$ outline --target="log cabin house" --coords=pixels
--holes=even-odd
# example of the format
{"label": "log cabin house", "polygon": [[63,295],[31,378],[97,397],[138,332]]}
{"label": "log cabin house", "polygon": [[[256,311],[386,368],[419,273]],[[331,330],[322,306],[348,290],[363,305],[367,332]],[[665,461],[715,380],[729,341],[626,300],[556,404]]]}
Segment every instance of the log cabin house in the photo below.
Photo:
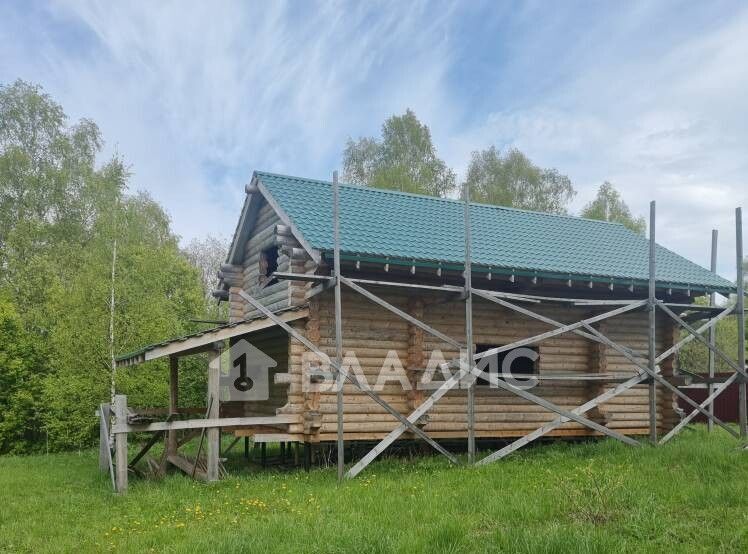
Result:
{"label": "log cabin house", "polygon": [[[600,436],[605,429],[626,437],[668,433],[680,420],[675,393],[665,385],[678,379],[675,355],[656,360],[661,380],[648,379],[636,363],[648,365],[651,335],[655,353],[675,353],[679,339],[678,325],[663,311],[648,310],[650,241],[619,224],[473,203],[467,214],[461,201],[341,184],[338,203],[333,202],[334,187],[330,182],[257,172],[246,187],[247,194],[215,296],[229,305],[230,322],[201,333],[153,345],[117,359],[119,368],[166,356],[172,360],[170,414],[180,414],[177,395],[178,358],[244,339],[277,362],[270,370],[268,399],[242,402],[217,400],[208,403],[207,418],[226,418],[225,424],[208,430],[209,443],[222,431],[253,437],[255,441],[308,444],[383,440],[401,426],[400,439],[429,437],[434,441],[474,439],[515,439],[543,429],[548,437]],[[516,378],[536,380],[529,399],[479,377],[471,387],[452,387],[431,404],[432,390],[417,386],[433,359],[457,359],[470,331],[476,354],[501,362],[514,351],[509,347],[529,337],[542,337],[523,345],[538,356],[519,359],[512,368]],[[654,248],[655,297],[686,321],[703,319],[701,308],[692,304],[694,297],[714,292],[729,293],[735,284],[659,245]],[[342,437],[338,437],[338,394],[334,387],[310,386],[330,378],[304,354],[310,349],[284,326],[300,334],[332,360],[337,360],[335,289],[340,292],[342,354],[355,354],[355,375],[373,385],[395,354],[411,389],[395,378],[384,383],[374,397],[348,380],[342,388]],[[616,394],[561,419],[561,412],[537,403],[536,397],[570,412],[616,388]],[[335,207],[338,211],[340,274],[347,287],[335,282]],[[209,390],[217,391],[218,357],[210,362]],[[472,294],[465,294],[466,249],[469,253]],[[407,424],[402,421],[426,402],[429,409]],[[466,323],[466,296],[471,298],[472,330]],[[176,430],[169,428],[171,454],[176,456]],[[470,249],[466,248],[465,221],[469,221]],[[598,427],[569,418],[582,415]],[[598,316],[617,309],[615,317]],[[529,315],[511,306],[533,310]]]}

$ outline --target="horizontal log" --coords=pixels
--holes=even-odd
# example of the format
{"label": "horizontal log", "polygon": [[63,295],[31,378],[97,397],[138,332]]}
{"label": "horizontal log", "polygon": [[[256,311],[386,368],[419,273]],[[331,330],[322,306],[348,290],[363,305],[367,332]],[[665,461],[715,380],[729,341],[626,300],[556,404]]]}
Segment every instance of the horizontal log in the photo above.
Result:
{"label": "horizontal log", "polygon": [[280,415],[269,417],[247,417],[225,418],[182,420],[167,422],[159,422],[141,425],[135,425],[120,423],[115,424],[112,429],[112,433],[151,432],[190,429],[195,429],[223,427],[235,427],[257,425],[276,425],[293,423],[299,420],[296,416]]}

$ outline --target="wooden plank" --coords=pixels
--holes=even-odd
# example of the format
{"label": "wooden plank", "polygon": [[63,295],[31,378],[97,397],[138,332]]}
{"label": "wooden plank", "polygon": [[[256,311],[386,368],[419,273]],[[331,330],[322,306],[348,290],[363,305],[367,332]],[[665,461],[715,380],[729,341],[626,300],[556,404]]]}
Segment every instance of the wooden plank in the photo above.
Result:
{"label": "wooden plank", "polygon": [[298,415],[278,415],[274,416],[259,416],[184,420],[168,422],[158,422],[140,425],[134,424],[115,424],[112,430],[116,433],[149,432],[190,429],[213,428],[238,427],[256,425],[281,425],[285,424],[298,423],[299,419]]}
{"label": "wooden plank", "polygon": [[100,404],[98,412],[100,432],[99,437],[100,442],[99,449],[99,468],[101,472],[109,471],[109,461],[111,458],[110,439],[108,429],[108,423],[111,416],[111,408],[109,404]]}
{"label": "wooden plank", "polygon": [[275,271],[271,276],[271,279],[275,278],[279,280],[286,280],[310,282],[321,283],[330,281],[332,277],[324,275],[311,274],[305,273],[296,273]]}
{"label": "wooden plank", "polygon": [[116,427],[122,422],[127,422],[127,397],[124,395],[115,395],[114,399],[115,427],[115,453],[116,485],[116,489],[119,494],[126,494],[128,487],[128,457],[127,432],[116,431]]}
{"label": "wooden plank", "polygon": [[111,405],[107,404],[100,404],[100,415],[101,419],[100,424],[101,430],[102,446],[106,460],[107,466],[110,476],[113,490],[116,492],[117,488],[116,479],[109,440],[109,424],[112,413]]}
{"label": "wooden plank", "polygon": [[207,481],[207,477],[205,472],[197,466],[197,460],[192,460],[178,453],[167,457],[168,462],[184,472],[185,474],[203,481]]}
{"label": "wooden plank", "polygon": [[[221,356],[222,344],[215,344],[213,349],[208,354],[208,385],[207,396],[209,403],[209,408],[207,416],[210,419],[218,419],[220,416],[220,386]],[[212,427],[207,429],[207,447],[206,451],[207,463],[207,481],[215,481],[219,479],[220,437],[220,427]]]}

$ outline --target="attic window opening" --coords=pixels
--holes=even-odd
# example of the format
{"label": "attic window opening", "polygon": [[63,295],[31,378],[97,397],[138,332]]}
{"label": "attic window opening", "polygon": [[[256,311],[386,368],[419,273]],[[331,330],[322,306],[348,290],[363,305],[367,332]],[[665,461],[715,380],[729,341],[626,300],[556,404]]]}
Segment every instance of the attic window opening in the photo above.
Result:
{"label": "attic window opening", "polygon": [[[512,376],[522,383],[522,376],[529,376],[537,374],[537,358],[533,360],[525,356],[517,356],[511,363],[511,367],[508,368]],[[502,366],[507,357],[518,349],[513,349],[508,351],[498,353],[488,357],[487,365],[478,367],[484,368],[489,373],[497,374],[499,378],[502,378]],[[491,349],[503,346],[498,344],[476,344],[476,355]],[[483,386],[487,387],[491,386],[489,380],[479,376],[476,381],[476,386]],[[530,350],[538,354],[538,347],[521,347]]]}
{"label": "attic window opening", "polygon": [[260,268],[261,284],[268,286],[273,285],[279,281],[275,278],[270,278],[278,269],[278,246],[273,246],[262,251],[260,259]]}

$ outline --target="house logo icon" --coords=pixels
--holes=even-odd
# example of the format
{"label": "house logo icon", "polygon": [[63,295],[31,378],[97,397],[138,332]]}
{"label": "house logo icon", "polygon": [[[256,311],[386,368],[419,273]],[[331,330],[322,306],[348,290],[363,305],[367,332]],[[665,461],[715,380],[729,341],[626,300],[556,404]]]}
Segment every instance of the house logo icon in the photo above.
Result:
{"label": "house logo icon", "polygon": [[221,391],[220,396],[223,401],[260,401],[269,399],[269,369],[278,365],[276,361],[262,352],[246,340],[242,339],[232,345],[225,353],[221,365],[222,370],[219,383]]}

